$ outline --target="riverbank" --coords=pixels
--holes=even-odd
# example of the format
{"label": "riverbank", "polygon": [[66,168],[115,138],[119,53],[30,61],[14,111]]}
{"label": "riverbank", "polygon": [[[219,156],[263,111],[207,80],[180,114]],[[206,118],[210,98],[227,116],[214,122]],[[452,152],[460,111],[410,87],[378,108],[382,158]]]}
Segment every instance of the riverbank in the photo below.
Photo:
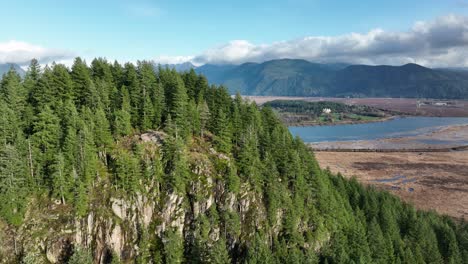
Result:
{"label": "riverbank", "polygon": [[410,203],[423,210],[434,210],[442,214],[446,214],[457,219],[463,219],[468,220],[468,152],[467,148],[468,142],[468,124],[438,127],[428,132],[413,136],[372,140],[315,143],[309,145],[315,150],[314,154],[322,168],[328,168],[335,173],[340,173],[348,177],[355,177],[362,183],[386,190],[398,196],[405,201]]}
{"label": "riverbank", "polygon": [[403,137],[388,138],[373,140],[338,141],[330,142],[308,143],[308,146],[315,150],[324,151],[328,150],[332,151],[341,150],[355,151],[364,150],[412,150],[410,149],[417,150],[427,149],[431,150],[444,149],[449,149],[468,145],[468,125],[456,125],[439,127],[432,130],[432,131],[413,136]]}
{"label": "riverbank", "polygon": [[289,127],[296,127],[317,126],[327,126],[346,125],[365,124],[369,123],[373,123],[389,121],[393,119],[406,117],[407,116],[396,115],[395,116],[391,116],[380,118],[369,120],[353,121],[349,120],[330,122],[321,122],[323,123],[315,122],[289,122],[289,123],[283,120],[283,123]]}
{"label": "riverbank", "polygon": [[[423,100],[415,98],[348,98],[326,97],[299,97],[277,96],[243,96],[243,98],[253,101],[260,105],[275,100],[302,100],[308,102],[330,101],[343,103],[349,105],[365,105],[377,108],[401,113],[413,116],[451,117],[468,117],[468,100],[439,100],[431,99]],[[437,104],[437,102],[444,102],[441,104]],[[433,102],[429,104],[423,102]]]}

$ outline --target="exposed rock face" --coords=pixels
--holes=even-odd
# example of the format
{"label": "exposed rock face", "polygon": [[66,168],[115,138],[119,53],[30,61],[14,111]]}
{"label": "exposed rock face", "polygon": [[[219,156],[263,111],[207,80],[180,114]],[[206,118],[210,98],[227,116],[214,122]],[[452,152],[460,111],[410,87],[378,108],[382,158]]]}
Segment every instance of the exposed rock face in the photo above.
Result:
{"label": "exposed rock face", "polygon": [[162,235],[167,228],[168,227],[172,227],[176,228],[178,232],[182,235],[184,226],[185,218],[186,213],[182,206],[183,201],[183,197],[181,197],[174,193],[172,193],[167,196],[166,201],[159,217],[162,221],[160,225],[156,228],[158,235]]}
{"label": "exposed rock face", "polygon": [[151,142],[161,145],[166,135],[164,132],[158,131],[149,131],[140,135],[140,139],[144,142]]}
{"label": "exposed rock face", "polygon": [[[11,257],[15,255],[14,243],[16,242],[16,252],[28,252],[31,256],[35,254],[44,256],[49,263],[62,263],[64,257],[70,254],[75,247],[79,247],[92,249],[95,263],[105,263],[112,254],[118,256],[123,260],[133,260],[140,250],[137,242],[142,228],[163,239],[166,231],[170,228],[178,233],[182,237],[196,236],[192,233],[192,225],[202,216],[207,214],[213,206],[228,212],[234,212],[239,215],[242,221],[249,219],[256,225],[265,220],[264,210],[259,203],[259,199],[246,183],[241,186],[242,191],[237,194],[227,191],[224,181],[220,181],[218,176],[213,173],[214,162],[221,160],[229,165],[230,158],[223,154],[217,153],[214,149],[210,149],[207,154],[197,153],[190,153],[190,166],[193,178],[189,184],[188,193],[182,194],[175,192],[159,193],[157,181],[145,187],[145,192],[138,192],[132,195],[113,193],[112,188],[96,187],[99,199],[92,201],[88,214],[83,217],[76,216],[67,205],[52,202],[49,208],[43,209],[32,207],[26,217],[24,225],[17,230],[18,234],[14,236],[9,235],[4,237],[16,237],[16,241],[4,240],[0,242],[0,256],[7,256]],[[140,136],[140,141],[161,144],[164,134],[147,133]],[[221,230],[227,228],[211,224],[208,236],[211,241],[216,241],[220,238]],[[228,239],[228,248],[233,248],[240,239],[239,234],[233,234]],[[249,226],[246,230],[252,230]]]}

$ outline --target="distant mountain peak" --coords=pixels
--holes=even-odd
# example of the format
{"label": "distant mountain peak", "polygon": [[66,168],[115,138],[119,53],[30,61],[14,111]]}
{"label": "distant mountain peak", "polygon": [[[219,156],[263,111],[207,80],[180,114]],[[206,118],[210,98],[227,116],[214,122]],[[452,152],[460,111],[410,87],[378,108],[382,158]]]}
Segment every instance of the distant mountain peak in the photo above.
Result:
{"label": "distant mountain peak", "polygon": [[430,69],[428,68],[427,68],[418,64],[414,63],[408,63],[400,67],[407,68],[423,69]]}
{"label": "distant mountain peak", "polygon": [[384,65],[351,65],[344,63],[316,63],[298,59],[279,59],[256,63],[246,63],[239,65],[204,65],[195,69],[199,73],[204,74],[211,83],[226,85],[232,94],[239,92],[245,95],[296,96],[325,96],[340,97],[344,96],[359,97],[393,97],[458,98],[468,98],[468,74],[461,72],[432,69],[413,63],[398,66]]}
{"label": "distant mountain peak", "polygon": [[161,64],[156,62],[154,65],[156,69],[160,64],[163,67],[167,67],[172,69],[172,68],[179,72],[190,71],[188,70],[197,68],[196,66],[191,63],[192,62],[187,61],[187,62],[176,64]]}
{"label": "distant mountain peak", "polygon": [[3,63],[5,64],[0,64],[0,78],[12,68],[22,77],[24,77],[26,73],[18,64],[12,63]]}

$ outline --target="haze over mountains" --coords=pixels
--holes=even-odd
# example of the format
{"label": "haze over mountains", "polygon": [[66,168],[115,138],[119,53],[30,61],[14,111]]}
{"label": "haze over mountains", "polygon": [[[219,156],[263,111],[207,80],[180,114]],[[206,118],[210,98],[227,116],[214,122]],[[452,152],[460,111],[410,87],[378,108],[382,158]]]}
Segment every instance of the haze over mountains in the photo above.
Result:
{"label": "haze over mountains", "polygon": [[239,65],[220,65],[206,64],[200,67],[196,67],[188,63],[170,66],[180,70],[187,70],[193,67],[196,72],[205,75],[211,83],[225,85],[233,95],[238,91],[242,94],[247,95],[301,96],[372,97],[400,97],[423,98],[442,98],[447,99],[468,98],[468,73],[463,69],[433,69],[414,64],[408,64],[400,66],[382,66],[352,65],[344,63],[324,64],[295,59],[281,59],[268,61],[261,63],[246,63]]}
{"label": "haze over mountains", "polygon": [[[298,59],[280,59],[257,63],[246,63],[238,65],[228,64],[217,65],[207,64],[197,67],[189,62],[178,64],[167,64],[163,66],[173,68],[180,72],[194,69],[197,73],[205,75],[210,83],[226,86],[232,94],[239,92],[244,95],[285,96],[373,97],[391,97],[457,99],[468,99],[468,70],[464,68],[441,68],[433,69],[414,64],[408,64],[400,66],[386,66],[352,65],[344,63],[315,63]],[[0,64],[0,77],[13,67],[23,77],[25,72],[19,65],[10,63]]]}
{"label": "haze over mountains", "polygon": [[23,76],[25,75],[25,71],[17,64],[11,63],[6,63],[4,64],[0,64],[0,77],[4,75],[6,73],[13,67],[17,73],[21,76]]}

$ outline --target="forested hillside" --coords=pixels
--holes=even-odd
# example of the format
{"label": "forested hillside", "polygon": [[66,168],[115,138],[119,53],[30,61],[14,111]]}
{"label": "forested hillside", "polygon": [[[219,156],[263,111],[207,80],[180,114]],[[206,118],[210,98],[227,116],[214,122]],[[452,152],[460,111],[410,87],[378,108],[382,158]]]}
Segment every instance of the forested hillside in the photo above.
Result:
{"label": "forested hillside", "polygon": [[304,60],[290,59],[282,59],[256,63],[246,63],[239,65],[205,65],[195,69],[198,73],[205,74],[210,82],[226,85],[233,94],[237,92],[246,95],[284,96],[297,96],[366,97],[423,98],[468,99],[468,75],[462,71],[452,71],[440,69],[432,69],[414,64],[410,64],[399,66],[379,66],[312,63]]}
{"label": "forested hillside", "polygon": [[325,101],[312,102],[297,100],[275,100],[264,103],[263,106],[270,107],[276,112],[283,123],[289,126],[299,126],[331,124],[350,123],[362,123],[383,120],[400,113],[397,113],[372,107],[365,105],[349,105],[337,102]]}
{"label": "forested hillside", "polygon": [[34,59],[23,81],[15,71],[9,71],[1,81],[0,92],[0,263],[294,263],[468,263],[468,225],[431,213],[418,211],[388,193],[365,187],[356,182],[320,169],[313,155],[299,139],[293,137],[270,108],[243,101],[239,95],[232,99],[226,89],[208,85],[207,80],[191,71],[182,74],[160,67],[156,74],[151,63],[143,62],[122,65],[95,58],[89,66],[78,57],[70,69],[57,63],[41,69]]}

